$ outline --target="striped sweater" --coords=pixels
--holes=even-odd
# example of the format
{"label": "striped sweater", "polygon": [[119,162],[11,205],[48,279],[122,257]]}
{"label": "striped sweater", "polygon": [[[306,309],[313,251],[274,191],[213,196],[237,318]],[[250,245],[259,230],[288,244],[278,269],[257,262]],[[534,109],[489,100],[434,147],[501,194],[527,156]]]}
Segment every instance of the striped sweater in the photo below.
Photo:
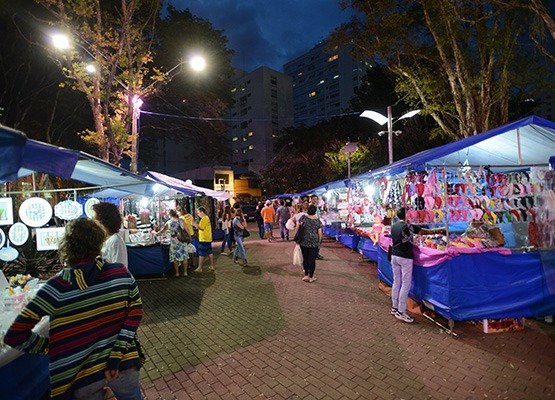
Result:
{"label": "striped sweater", "polygon": [[[96,260],[86,260],[74,267],[65,269],[47,281],[14,321],[5,336],[5,343],[21,351],[49,355],[50,363],[51,395],[53,399],[71,399],[74,390],[105,378],[105,370],[123,370],[133,367],[141,367],[143,358],[136,335],[143,313],[141,298],[134,277],[120,264],[103,264],[99,256]],[[50,318],[49,338],[32,332],[32,328],[47,314]]]}

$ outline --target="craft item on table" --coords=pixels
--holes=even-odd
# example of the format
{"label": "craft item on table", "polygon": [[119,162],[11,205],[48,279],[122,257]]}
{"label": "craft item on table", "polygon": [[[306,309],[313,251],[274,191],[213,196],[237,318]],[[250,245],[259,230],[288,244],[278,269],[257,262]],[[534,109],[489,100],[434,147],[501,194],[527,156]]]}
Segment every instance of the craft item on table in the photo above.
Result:
{"label": "craft item on table", "polygon": [[29,231],[26,225],[20,222],[17,222],[11,226],[9,230],[8,235],[13,245],[18,246],[25,244],[28,239],[29,235]]}
{"label": "craft item on table", "polygon": [[33,197],[28,199],[23,202],[19,209],[19,215],[22,222],[31,227],[40,227],[48,223],[52,217],[53,212],[52,207],[48,201],[42,198],[37,197]]}
{"label": "craft item on table", "polygon": [[0,225],[9,225],[13,224],[13,202],[12,198],[8,197],[4,198],[0,198]]}
{"label": "craft item on table", "polygon": [[137,220],[135,216],[131,214],[127,216],[127,228],[130,229],[136,229],[137,227]]}
{"label": "craft item on table", "polygon": [[54,215],[58,218],[65,220],[71,220],[79,218],[83,213],[83,206],[79,202],[72,200],[65,200],[55,205],[54,210]]}
{"label": "craft item on table", "polygon": [[85,203],[84,209],[85,213],[89,218],[94,219],[95,217],[95,212],[93,208],[94,205],[100,203],[100,200],[96,198],[89,198]]}

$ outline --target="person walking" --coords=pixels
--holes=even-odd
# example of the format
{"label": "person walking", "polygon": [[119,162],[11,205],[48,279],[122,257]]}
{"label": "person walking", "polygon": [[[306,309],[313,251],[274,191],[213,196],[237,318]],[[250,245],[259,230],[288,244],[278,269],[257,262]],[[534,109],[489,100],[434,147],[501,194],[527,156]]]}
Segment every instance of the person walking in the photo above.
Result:
{"label": "person walking", "polygon": [[299,219],[299,224],[304,225],[304,233],[299,243],[300,245],[303,257],[303,264],[304,274],[303,281],[311,283],[317,281],[314,276],[316,264],[316,257],[318,253],[319,245],[322,239],[322,224],[316,212],[316,208],[312,203],[308,208],[307,214],[303,216]]}
{"label": "person walking", "polygon": [[[84,216],[67,223],[57,254],[67,266],[43,285],[16,318],[4,336],[5,344],[24,352],[49,355],[49,362],[51,399],[74,399],[103,400],[105,386],[109,387],[118,399],[142,400],[139,371],[145,361],[136,335],[143,315],[143,308],[140,294],[134,278],[121,263],[105,263],[101,256],[101,250],[107,234],[99,223]],[[49,317],[49,333],[45,335],[32,331],[44,315]]]}
{"label": "person walking", "polygon": [[290,208],[286,206],[284,200],[280,200],[280,205],[277,210],[276,217],[280,230],[280,235],[282,240],[289,240],[289,231],[286,226],[287,222],[291,216]]}
{"label": "person walking", "polygon": [[[188,275],[188,267],[189,255],[187,252],[187,242],[182,242],[178,239],[179,229],[183,229],[188,237],[191,238],[191,234],[186,225],[179,217],[175,210],[171,209],[169,212],[170,220],[168,220],[160,231],[155,232],[156,235],[160,235],[169,230],[170,236],[170,242],[169,259],[173,264],[176,277]],[[180,265],[183,265],[183,272],[180,276]]]}
{"label": "person walking", "polygon": [[239,256],[242,259],[243,267],[247,267],[249,265],[247,264],[246,251],[244,245],[244,231],[247,227],[247,223],[244,217],[243,213],[241,209],[237,209],[235,212],[235,216],[232,224],[236,243],[236,247],[233,256],[234,262],[238,262]]}
{"label": "person walking", "polygon": [[261,212],[263,205],[262,201],[258,201],[258,203],[256,207],[255,218],[256,222],[257,222],[260,239],[264,239],[265,238],[264,225],[264,221]]}
{"label": "person walking", "polygon": [[224,236],[221,247],[221,255],[228,255],[225,250],[226,243],[229,249],[230,254],[232,250],[231,237],[233,235],[232,228],[232,223],[231,210],[230,212],[231,207],[228,205],[226,205],[222,214],[222,229],[224,232]]}
{"label": "person walking", "polygon": [[95,219],[100,223],[107,233],[107,238],[103,245],[101,252],[105,261],[109,263],[121,263],[128,269],[128,258],[127,249],[124,241],[119,232],[122,227],[122,217],[117,206],[115,204],[107,202],[101,202],[93,205],[93,210],[95,214]]}
{"label": "person walking", "polygon": [[210,264],[209,271],[215,271],[214,263],[214,259],[212,247],[212,229],[210,220],[208,216],[205,208],[201,206],[198,208],[197,212],[200,218],[199,223],[193,222],[193,226],[199,230],[199,244],[197,250],[199,257],[199,267],[193,272],[203,272],[203,267],[204,261],[207,255],[209,258]]}
{"label": "person walking", "polygon": [[391,314],[400,320],[411,324],[415,320],[406,312],[408,295],[412,284],[413,260],[413,247],[412,243],[415,234],[431,234],[444,232],[446,228],[424,229],[416,225],[410,224],[406,222],[406,211],[404,207],[397,211],[398,222],[394,223],[391,228],[392,248],[392,254],[391,261],[393,273],[393,283],[391,297],[392,303]]}
{"label": "person walking", "polygon": [[261,213],[264,223],[264,228],[268,242],[271,242],[273,238],[273,225],[275,217],[275,211],[270,200],[265,201],[265,207],[262,208]]}
{"label": "person walking", "polygon": [[[198,241],[194,235],[193,226],[194,218],[190,213],[187,206],[177,206],[176,209],[180,219],[184,222],[191,237],[191,241],[194,247],[198,246]],[[194,253],[188,253],[188,267],[193,269],[194,265]]]}

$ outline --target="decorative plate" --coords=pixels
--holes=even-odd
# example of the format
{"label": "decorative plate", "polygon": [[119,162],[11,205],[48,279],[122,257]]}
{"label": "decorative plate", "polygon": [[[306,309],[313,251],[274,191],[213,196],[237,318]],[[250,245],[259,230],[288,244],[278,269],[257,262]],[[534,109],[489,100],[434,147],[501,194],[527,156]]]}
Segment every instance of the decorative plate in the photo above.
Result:
{"label": "decorative plate", "polygon": [[50,203],[46,200],[42,198],[37,197],[33,197],[28,199],[23,202],[19,210],[19,215],[22,222],[31,227],[40,227],[44,225],[50,221],[53,212]]}
{"label": "decorative plate", "polygon": [[8,197],[4,198],[0,198],[0,225],[9,225],[13,224],[13,205],[12,207],[13,202],[12,198]]}
{"label": "decorative plate", "polygon": [[26,225],[20,222],[18,222],[10,227],[8,234],[10,240],[11,240],[12,244],[16,246],[20,246],[24,244],[28,239],[29,235],[29,231]]}
{"label": "decorative plate", "polygon": [[5,233],[0,228],[0,247],[2,247],[4,245],[6,237],[5,238]]}
{"label": "decorative plate", "polygon": [[100,203],[100,200],[96,198],[91,198],[87,200],[84,207],[85,213],[89,218],[94,219],[95,217],[95,213],[92,207],[93,207],[94,204]]}
{"label": "decorative plate", "polygon": [[0,260],[5,262],[9,262],[14,260],[19,256],[19,252],[16,249],[9,246],[9,240],[7,243],[7,247],[4,247],[0,248]]}
{"label": "decorative plate", "polygon": [[65,227],[52,227],[50,228],[41,228],[35,230],[36,236],[36,245],[38,251],[53,250],[58,250],[59,243],[63,236],[65,231]]}
{"label": "decorative plate", "polygon": [[57,204],[54,208],[54,215],[59,218],[65,220],[71,220],[79,218],[83,213],[83,206],[76,201],[70,200],[66,200]]}

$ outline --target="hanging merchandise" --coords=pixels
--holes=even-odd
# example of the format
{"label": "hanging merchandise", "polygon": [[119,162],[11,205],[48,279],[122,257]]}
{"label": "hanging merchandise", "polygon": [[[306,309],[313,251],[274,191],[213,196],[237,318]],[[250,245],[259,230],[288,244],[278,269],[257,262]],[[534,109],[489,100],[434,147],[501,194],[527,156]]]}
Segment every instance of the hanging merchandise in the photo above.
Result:
{"label": "hanging merchandise", "polygon": [[84,211],[88,218],[94,219],[95,215],[93,208],[94,205],[100,203],[100,200],[96,198],[89,198],[85,203],[84,207]]}
{"label": "hanging merchandise", "polygon": [[19,209],[19,215],[22,222],[31,227],[40,227],[48,223],[52,216],[53,211],[51,206],[49,202],[42,198],[37,197],[33,197],[26,200],[22,203]]}
{"label": "hanging merchandise", "polygon": [[14,248],[10,247],[10,243],[8,239],[6,242],[6,246],[1,248],[0,251],[0,260],[6,262],[10,262],[14,260],[19,256],[19,252]]}
{"label": "hanging merchandise", "polygon": [[0,198],[0,225],[9,225],[13,224],[13,209],[12,202],[13,204],[12,198],[8,197],[4,198]]}
{"label": "hanging merchandise", "polygon": [[26,225],[20,222],[18,222],[10,227],[8,234],[9,238],[14,246],[20,246],[25,244],[28,239],[29,235],[29,231]]}
{"label": "hanging merchandise", "polygon": [[6,237],[4,231],[0,229],[0,247],[2,247],[3,246],[6,239]]}
{"label": "hanging merchandise", "polygon": [[65,220],[71,220],[79,218],[83,213],[83,206],[76,201],[72,200],[66,200],[57,204],[54,208],[54,215],[58,218]]}

